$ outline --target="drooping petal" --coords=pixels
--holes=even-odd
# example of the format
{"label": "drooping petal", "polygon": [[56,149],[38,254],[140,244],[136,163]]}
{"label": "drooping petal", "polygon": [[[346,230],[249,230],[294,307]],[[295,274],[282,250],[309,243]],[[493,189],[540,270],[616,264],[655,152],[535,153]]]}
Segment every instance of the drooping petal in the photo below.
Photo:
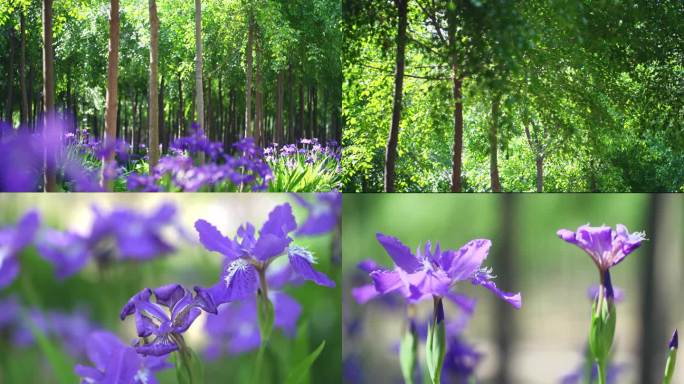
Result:
{"label": "drooping petal", "polygon": [[240,256],[236,248],[234,243],[229,238],[222,235],[216,227],[204,220],[200,219],[195,222],[195,228],[199,235],[200,241],[207,250],[220,253],[232,260]]}
{"label": "drooping petal", "polygon": [[81,365],[82,364],[77,364],[74,368],[74,372],[82,379],[81,384],[97,383],[101,383],[104,377],[104,373],[94,367]]}
{"label": "drooping petal", "polygon": [[254,296],[258,283],[257,279],[258,279],[256,270],[253,265],[243,259],[237,259],[229,264],[224,276],[223,279],[224,286],[226,290],[224,298],[228,301],[240,300]]}
{"label": "drooping petal", "polygon": [[135,346],[135,351],[140,354],[144,355],[159,356],[164,356],[179,349],[178,345],[166,334],[156,337],[152,342],[145,344],[139,344]]}
{"label": "drooping petal", "polygon": [[324,274],[314,269],[313,265],[316,261],[312,253],[307,250],[297,246],[289,247],[288,253],[289,261],[293,271],[306,280],[309,280],[318,285],[329,287],[335,287],[335,282],[333,281]]}
{"label": "drooping petal", "polygon": [[397,266],[407,272],[411,273],[416,271],[421,268],[421,264],[411,252],[409,248],[402,243],[395,237],[387,236],[381,233],[377,233],[376,237]]}
{"label": "drooping petal", "polygon": [[15,230],[16,234],[13,238],[11,247],[15,252],[27,246],[32,241],[37,230],[40,224],[40,215],[35,211],[30,211],[25,214],[22,217],[18,222]]}
{"label": "drooping petal", "polygon": [[124,347],[114,350],[105,368],[105,374],[101,384],[131,383],[137,371],[140,361],[140,357],[138,356],[133,348]]}
{"label": "drooping petal", "polygon": [[217,305],[215,298],[215,292],[217,288],[225,292],[220,282],[213,287],[209,289],[197,286],[194,287],[194,291],[196,292],[195,300],[195,304],[200,308],[205,311],[213,314],[217,314]]}
{"label": "drooping petal", "polygon": [[497,288],[496,284],[492,281],[490,275],[487,273],[478,273],[471,280],[472,284],[482,286],[491,291],[497,296],[508,303],[516,309],[520,309],[522,304],[522,299],[520,293],[509,293],[501,290]]}
{"label": "drooping petal", "polygon": [[125,304],[120,313],[120,319],[123,320],[128,316],[135,312],[135,303],[138,301],[149,301],[152,293],[152,290],[148,288],[144,288],[129,299],[126,305]]}
{"label": "drooping petal", "polygon": [[361,270],[370,274],[372,272],[379,269],[382,269],[374,260],[370,259],[365,259],[357,264],[357,267]]}
{"label": "drooping petal", "polygon": [[104,370],[108,363],[111,356],[116,349],[124,348],[126,347],[115,334],[105,331],[95,331],[90,334],[87,339],[86,350],[89,359],[99,370]]}

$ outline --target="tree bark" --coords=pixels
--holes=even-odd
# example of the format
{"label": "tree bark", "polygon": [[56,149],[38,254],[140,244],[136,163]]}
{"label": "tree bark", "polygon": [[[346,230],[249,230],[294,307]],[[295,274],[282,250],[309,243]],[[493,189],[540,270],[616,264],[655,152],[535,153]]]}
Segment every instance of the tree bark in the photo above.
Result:
{"label": "tree bark", "polygon": [[462,81],[460,77],[458,77],[458,71],[455,64],[453,69],[454,75],[453,95],[454,99],[454,136],[453,153],[452,184],[452,192],[461,192],[462,188],[461,183],[462,155],[463,143],[463,112],[462,95],[461,91],[462,87]]}
{"label": "tree bark", "polygon": [[196,55],[195,78],[195,92],[196,100],[195,105],[197,113],[197,122],[201,130],[204,130],[205,125],[204,114],[204,99],[203,94],[202,71],[203,64],[202,61],[202,37],[201,33],[202,29],[201,24],[201,0],[195,0],[195,39]]}
{"label": "tree bark", "polygon": [[498,169],[498,147],[497,143],[499,119],[499,112],[501,96],[497,92],[492,101],[491,119],[492,120],[489,132],[490,154],[490,165],[491,187],[492,192],[501,192],[501,188]]}
{"label": "tree bark", "polygon": [[15,63],[14,65],[15,47],[15,33],[13,25],[10,24],[8,28],[9,58],[8,65],[6,91],[5,118],[8,123],[13,124],[13,118],[12,120],[13,110],[13,103],[14,81]]}
{"label": "tree bark", "polygon": [[245,129],[244,136],[246,137],[254,135],[252,123],[251,109],[252,93],[252,86],[253,56],[254,32],[255,26],[252,12],[251,9],[248,19],[248,36],[245,57],[246,55],[246,74],[245,97]]}
{"label": "tree bark", "polygon": [[178,118],[179,122],[178,131],[176,137],[178,137],[184,130],[185,121],[184,118],[184,109],[183,96],[182,83],[181,74],[179,71],[178,76],[178,83],[179,103]]}
{"label": "tree bark", "polygon": [[263,102],[264,98],[262,65],[263,67],[262,58],[262,45],[258,35],[258,31],[256,31],[255,41],[256,55],[255,78],[255,123],[254,134],[255,140],[258,146],[263,147],[264,141],[264,107]]}
{"label": "tree bark", "polygon": [[166,126],[164,118],[164,96],[165,80],[163,76],[161,76],[159,91],[158,102],[158,115],[159,127],[158,131],[159,141],[161,145],[160,156],[163,151],[168,148],[168,135],[166,130]]}
{"label": "tree bark", "polygon": [[536,158],[536,191],[540,193],[543,192],[543,165],[544,157],[541,155],[537,155]]}
{"label": "tree bark", "polygon": [[29,113],[28,100],[28,95],[26,85],[26,47],[25,16],[23,10],[20,13],[20,79],[21,105],[20,122],[23,128],[28,130],[28,117]]}
{"label": "tree bark", "polygon": [[[118,90],[118,61],[120,22],[119,11],[119,0],[111,0],[109,41],[108,64],[108,77],[106,97],[106,111],[104,141],[106,146],[112,146],[116,140],[117,133],[116,128]],[[110,163],[114,161],[114,154],[113,152],[104,159],[101,180],[101,185],[108,190],[112,190],[112,182],[105,179],[105,171]]]}
{"label": "tree bark", "polygon": [[294,143],[300,139],[305,132],[305,99],[304,86],[300,82],[299,91],[299,125],[296,130],[293,142]]}
{"label": "tree bark", "polygon": [[[42,16],[43,26],[43,81],[44,113],[43,117],[44,125],[44,135],[49,128],[48,123],[50,117],[54,112],[54,95],[55,91],[54,74],[54,55],[53,42],[52,19],[52,7],[53,3],[52,0],[43,0]],[[46,148],[44,155],[44,191],[48,192],[52,192],[56,191],[56,170],[54,153],[49,153]]]}
{"label": "tree bark", "polygon": [[156,0],[149,0],[150,39],[150,57],[149,88],[149,149],[149,165],[150,169],[156,166],[159,160],[160,155],[159,144],[159,123],[160,119],[159,112],[159,94],[158,90],[159,84],[158,74],[159,46],[159,20],[157,12]]}
{"label": "tree bark", "polygon": [[408,0],[395,0],[394,3],[397,10],[398,18],[396,44],[396,69],[394,83],[394,90],[392,118],[388,141],[386,147],[384,182],[384,192],[395,192],[395,167],[397,155],[398,139],[400,126],[403,92],[403,84],[405,60],[405,55],[407,20],[407,4]]}
{"label": "tree bark", "polygon": [[277,75],[276,84],[277,92],[276,99],[275,122],[275,141],[280,145],[284,144],[283,114],[284,100],[284,73],[281,69]]}

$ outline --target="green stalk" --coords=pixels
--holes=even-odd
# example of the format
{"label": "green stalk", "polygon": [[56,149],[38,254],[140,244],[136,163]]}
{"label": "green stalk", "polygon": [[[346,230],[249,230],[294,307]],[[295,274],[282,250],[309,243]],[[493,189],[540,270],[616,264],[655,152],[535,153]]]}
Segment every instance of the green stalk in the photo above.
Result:
{"label": "green stalk", "polygon": [[268,297],[268,288],[265,274],[266,266],[262,265],[257,267],[259,277],[260,289],[257,296],[257,301],[259,328],[261,339],[261,343],[256,358],[252,382],[256,384],[261,383],[261,372],[263,369],[264,356],[266,347],[269,341],[273,329],[274,317],[274,310],[273,305]]}

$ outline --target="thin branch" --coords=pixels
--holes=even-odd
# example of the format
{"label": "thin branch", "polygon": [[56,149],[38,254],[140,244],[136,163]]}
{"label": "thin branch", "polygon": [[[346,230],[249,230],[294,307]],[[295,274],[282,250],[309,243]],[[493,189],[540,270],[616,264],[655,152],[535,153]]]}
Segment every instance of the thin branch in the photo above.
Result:
{"label": "thin branch", "polygon": [[[420,79],[427,80],[451,80],[451,77],[431,76],[424,76],[408,74],[404,74],[404,77]],[[388,72],[386,69],[365,64],[359,64],[363,67],[383,72],[384,75],[389,76],[394,76],[394,72]]]}

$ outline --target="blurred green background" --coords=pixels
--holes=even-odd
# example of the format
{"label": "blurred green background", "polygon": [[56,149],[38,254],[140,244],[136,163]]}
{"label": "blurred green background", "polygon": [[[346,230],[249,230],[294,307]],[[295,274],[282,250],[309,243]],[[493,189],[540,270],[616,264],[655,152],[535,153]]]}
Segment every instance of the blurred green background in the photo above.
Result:
{"label": "blurred green background", "polygon": [[[33,246],[20,255],[20,278],[0,293],[0,299],[15,294],[28,306],[27,298],[19,280],[28,276],[37,297],[37,306],[44,310],[69,311],[77,307],[89,310],[93,321],[127,341],[135,339],[135,327],[132,317],[121,323],[118,317],[119,312],[130,296],[143,288],[178,282],[191,288],[194,284],[208,286],[216,282],[220,272],[222,256],[205,250],[201,245],[193,225],[197,219],[204,218],[232,238],[239,225],[246,221],[252,222],[258,230],[273,207],[284,202],[291,202],[298,224],[302,224],[308,213],[286,194],[72,194],[68,195],[22,194],[0,194],[0,222],[2,226],[15,223],[17,218],[29,209],[37,209],[42,215],[44,224],[59,229],[69,229],[86,234],[93,219],[91,206],[96,205],[106,212],[115,207],[126,207],[148,213],[164,202],[176,203],[178,220],[188,235],[186,239],[170,230],[168,240],[177,245],[178,250],[167,257],[144,263],[118,263],[105,273],[97,270],[92,262],[81,272],[61,283],[54,278],[51,265],[38,256]],[[304,357],[325,340],[327,345],[312,367],[310,383],[341,381],[341,361],[340,267],[331,262],[331,234],[312,237],[295,237],[294,243],[308,248],[319,258],[317,269],[324,272],[338,283],[335,289],[316,286],[308,282],[298,286],[289,286],[284,290],[302,305],[302,313],[298,324],[306,337],[290,340],[277,329],[272,338],[272,347],[266,357],[267,377],[285,377],[294,359]],[[50,383],[56,380],[39,347],[18,348],[11,345],[6,334],[0,329],[0,383]],[[251,375],[256,351],[239,355],[225,356],[218,360],[205,362],[206,383],[229,382],[247,382]],[[189,346],[200,353],[208,340],[202,326],[207,314],[203,314],[188,331],[185,338]],[[175,371],[171,369],[156,375],[162,383],[176,383]],[[89,365],[89,361],[69,361]],[[277,378],[269,382],[282,382]]]}
{"label": "blurred green background", "polygon": [[[386,266],[392,266],[391,260],[376,240],[375,233],[380,232],[397,237],[413,249],[429,240],[441,242],[442,248],[457,249],[471,239],[488,238],[494,242],[485,265],[493,267],[498,286],[505,291],[521,291],[524,305],[519,312],[509,308],[488,291],[465,282],[458,288],[479,300],[475,313],[464,335],[485,356],[475,373],[480,383],[553,383],[579,366],[589,329],[590,307],[586,289],[598,282],[598,272],[588,256],[578,248],[559,239],[555,232],[561,228],[574,229],[583,224],[614,226],[619,223],[625,224],[630,231],[645,231],[649,240],[612,271],[613,284],[624,290],[625,298],[619,305],[613,362],[624,365],[625,369],[618,383],[654,383],[662,380],[668,341],[674,328],[684,329],[682,302],[684,266],[683,245],[684,195],[601,194],[509,194],[505,195],[429,194],[344,194],[343,235],[344,306],[345,330],[343,356],[359,356],[366,382],[402,382],[396,349],[404,321],[404,311],[400,308],[392,310],[374,301],[361,307],[350,296],[351,287],[370,281],[364,273],[357,273],[356,264],[369,257]],[[673,382],[684,383],[684,369],[680,363]],[[447,317],[455,317],[459,309],[447,303]],[[421,314],[425,319],[432,308],[421,307]],[[352,325],[359,335],[349,336]]]}

